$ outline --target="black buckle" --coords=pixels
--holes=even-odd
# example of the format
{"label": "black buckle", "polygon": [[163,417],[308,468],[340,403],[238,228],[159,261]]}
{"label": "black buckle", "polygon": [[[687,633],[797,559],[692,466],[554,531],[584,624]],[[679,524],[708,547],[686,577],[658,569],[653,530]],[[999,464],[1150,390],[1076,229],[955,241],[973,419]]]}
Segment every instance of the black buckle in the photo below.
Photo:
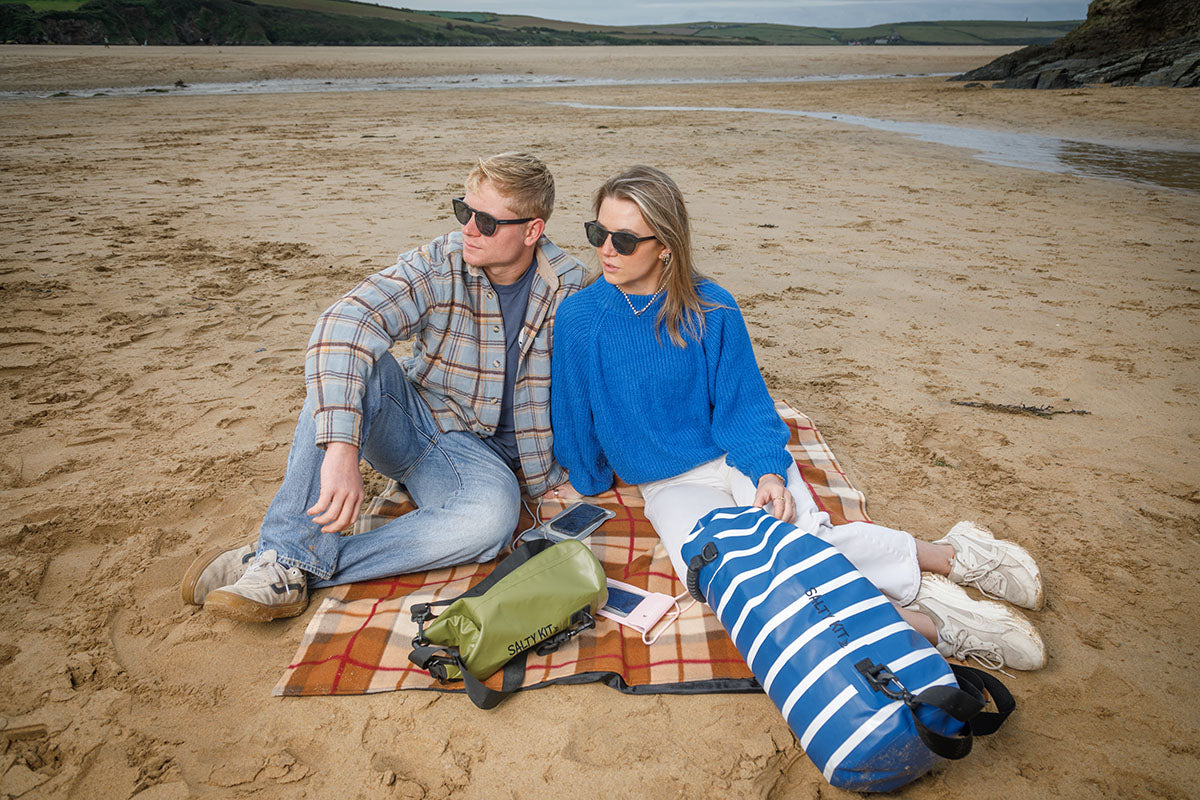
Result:
{"label": "black buckle", "polygon": [[440,683],[448,683],[448,678],[445,663],[441,658],[434,658],[429,661],[426,668],[431,677],[435,678]]}
{"label": "black buckle", "polygon": [[431,604],[427,603],[415,604],[411,607],[411,617],[412,621],[417,623],[418,627],[418,631],[412,640],[412,647],[418,647],[428,644],[428,640],[424,637],[424,623],[430,618],[431,608]]}
{"label": "black buckle", "polygon": [[589,612],[588,608],[584,608],[573,614],[568,622],[572,627],[555,634],[538,644],[534,649],[535,653],[540,656],[545,656],[555,651],[572,638],[582,632],[595,627],[595,619]]}
{"label": "black buckle", "polygon": [[[874,665],[870,659],[864,659],[855,664],[855,669],[862,674],[873,690],[881,692],[890,699],[901,701],[908,704],[914,699],[912,695],[886,665]],[[893,685],[899,688],[891,688]]]}
{"label": "black buckle", "polygon": [[427,672],[441,683],[448,682],[446,663],[456,663],[453,655],[439,655],[451,652],[443,648],[414,645],[414,649],[408,656],[410,662]]}

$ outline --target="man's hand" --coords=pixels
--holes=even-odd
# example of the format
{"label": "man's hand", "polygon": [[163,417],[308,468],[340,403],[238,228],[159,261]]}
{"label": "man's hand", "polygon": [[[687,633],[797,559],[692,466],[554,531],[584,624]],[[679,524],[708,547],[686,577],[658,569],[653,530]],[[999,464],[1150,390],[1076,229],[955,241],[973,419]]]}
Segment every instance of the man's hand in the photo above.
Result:
{"label": "man's hand", "polygon": [[782,477],[776,474],[766,474],[760,478],[753,504],[755,508],[762,508],[768,513],[784,522],[790,523],[794,522],[796,515],[795,499],[787,489]]}
{"label": "man's hand", "polygon": [[342,531],[357,519],[363,497],[363,483],[358,464],[358,448],[347,443],[331,442],[326,445],[320,476],[320,495],[315,505],[306,511],[321,528],[322,533],[334,533]]}

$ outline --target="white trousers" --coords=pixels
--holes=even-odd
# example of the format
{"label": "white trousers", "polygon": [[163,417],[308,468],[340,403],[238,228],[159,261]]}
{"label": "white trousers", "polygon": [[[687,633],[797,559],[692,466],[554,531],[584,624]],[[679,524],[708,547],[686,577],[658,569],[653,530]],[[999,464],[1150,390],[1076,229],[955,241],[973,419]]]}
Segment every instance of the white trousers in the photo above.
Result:
{"label": "white trousers", "polygon": [[[886,596],[902,607],[915,600],[921,580],[915,541],[910,534],[871,523],[855,522],[833,526],[828,515],[817,507],[797,468],[793,463],[787,474],[787,488],[796,500],[796,527],[833,545],[869,580]],[[683,543],[701,517],[718,508],[752,505],[757,488],[748,476],[729,466],[723,456],[675,477],[640,485],[646,515],[658,534],[681,581],[686,581],[687,568],[681,554]]]}

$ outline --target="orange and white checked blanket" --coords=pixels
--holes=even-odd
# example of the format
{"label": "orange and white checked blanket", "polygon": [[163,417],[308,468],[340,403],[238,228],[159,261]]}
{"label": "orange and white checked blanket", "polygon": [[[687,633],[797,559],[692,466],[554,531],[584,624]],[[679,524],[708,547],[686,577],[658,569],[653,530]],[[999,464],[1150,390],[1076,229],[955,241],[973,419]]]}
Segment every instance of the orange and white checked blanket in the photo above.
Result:
{"label": "orange and white checked blanket", "polygon": [[[496,562],[468,565],[336,587],[326,595],[309,623],[295,657],[272,692],[282,696],[362,694],[407,689],[462,691],[461,681],[442,685],[407,660],[417,628],[409,615],[412,604],[456,597],[487,576]],[[757,683],[717,619],[704,604],[694,604],[651,646],[644,645],[639,633],[600,616],[596,626],[545,657],[529,653],[523,690],[558,682],[579,683],[598,680],[627,693],[684,693],[760,691]],[[617,514],[585,540],[601,562],[609,577],[652,591],[675,596],[685,591],[643,510],[643,501],[636,487],[621,485],[589,500]],[[864,496],[852,486],[811,419],[779,401],[777,410],[792,432],[789,447],[818,506],[829,514],[833,524],[867,520]],[[354,528],[358,536],[414,507],[405,492],[393,482],[372,500]],[[565,503],[546,498],[539,512],[544,521],[563,509]],[[523,511],[518,531],[534,525],[528,512]],[[486,682],[493,688],[500,689],[501,671]]]}

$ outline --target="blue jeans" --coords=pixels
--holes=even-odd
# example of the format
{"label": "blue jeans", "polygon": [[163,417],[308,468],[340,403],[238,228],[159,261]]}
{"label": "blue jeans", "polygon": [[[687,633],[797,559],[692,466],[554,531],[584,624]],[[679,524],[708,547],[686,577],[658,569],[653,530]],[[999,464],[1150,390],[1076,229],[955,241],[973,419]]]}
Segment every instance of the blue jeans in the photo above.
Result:
{"label": "blue jeans", "polygon": [[311,392],[301,412],[289,454],[284,481],[265,515],[257,546],[258,552],[275,549],[279,562],[309,572],[309,587],[317,588],[496,558],[517,526],[521,493],[515,474],[492,450],[471,432],[439,432],[427,405],[390,354],[385,354],[377,363],[368,380],[363,400],[363,436],[360,455],[378,472],[404,485],[418,508],[369,532],[348,536],[322,532],[305,512],[319,499],[321,466],[325,451],[315,445],[314,401]]}

